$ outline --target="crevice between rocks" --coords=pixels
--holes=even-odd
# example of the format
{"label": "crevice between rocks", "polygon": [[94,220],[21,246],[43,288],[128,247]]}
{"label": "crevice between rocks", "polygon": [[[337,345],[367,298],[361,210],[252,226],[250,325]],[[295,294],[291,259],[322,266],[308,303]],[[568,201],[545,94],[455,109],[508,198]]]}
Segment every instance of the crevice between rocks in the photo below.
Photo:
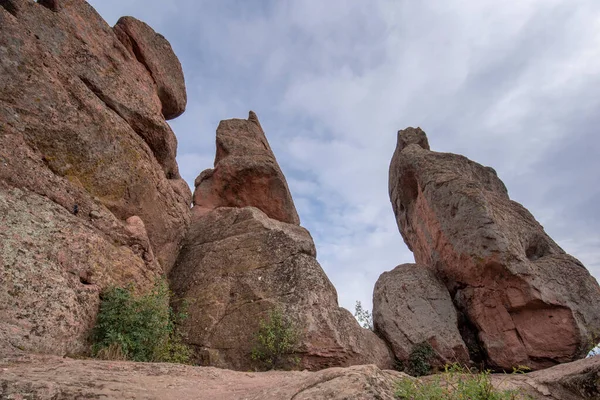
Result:
{"label": "crevice between rocks", "polygon": [[486,360],[487,354],[483,345],[478,336],[478,330],[462,308],[453,298],[452,301],[457,314],[457,327],[460,335],[468,351],[470,360],[480,367],[486,368],[489,366]]}
{"label": "crevice between rocks", "polygon": [[18,17],[17,14],[17,8],[13,2],[14,1],[8,0],[0,0],[0,7],[4,8],[6,11],[16,18]]}
{"label": "crevice between rocks", "polygon": [[59,1],[60,0],[36,0],[37,3],[54,12],[58,12],[60,10]]}

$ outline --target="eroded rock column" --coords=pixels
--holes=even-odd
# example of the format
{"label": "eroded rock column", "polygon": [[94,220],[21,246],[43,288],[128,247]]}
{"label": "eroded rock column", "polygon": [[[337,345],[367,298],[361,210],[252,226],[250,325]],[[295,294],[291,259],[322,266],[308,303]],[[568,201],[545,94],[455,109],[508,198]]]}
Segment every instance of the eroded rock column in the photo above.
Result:
{"label": "eroded rock column", "polygon": [[251,354],[259,324],[273,309],[279,308],[294,321],[300,335],[297,355],[300,359],[299,367],[314,370],[328,367],[361,364],[374,364],[391,369],[393,357],[384,342],[371,331],[361,328],[350,312],[338,306],[336,291],[317,261],[314,243],[308,231],[298,225],[299,221],[287,184],[254,113],[250,112],[249,119],[221,121],[217,130],[217,152],[214,169],[202,172],[196,181],[192,224],[181,253],[170,277],[176,296],[189,300],[189,317],[184,323],[189,342],[196,350],[197,360],[203,364],[243,370],[255,367]]}

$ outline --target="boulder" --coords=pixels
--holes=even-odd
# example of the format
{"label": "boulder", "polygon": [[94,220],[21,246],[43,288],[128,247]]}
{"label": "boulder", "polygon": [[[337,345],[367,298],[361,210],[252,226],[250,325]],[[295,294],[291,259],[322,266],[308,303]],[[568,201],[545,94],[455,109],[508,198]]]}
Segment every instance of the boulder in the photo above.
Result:
{"label": "boulder", "polygon": [[435,363],[440,366],[456,362],[463,364],[469,363],[468,350],[459,332],[457,315],[449,293],[442,281],[435,276],[434,272],[425,266],[414,264],[403,264],[388,272],[384,272],[376,282],[373,297],[373,319],[375,331],[390,345],[397,359],[403,362],[407,361],[412,350],[418,345],[425,342],[430,344],[436,353]]}
{"label": "boulder", "polygon": [[580,262],[566,253],[545,233],[543,228],[523,206],[511,200],[505,186],[492,168],[482,166],[460,155],[430,151],[425,133],[419,128],[408,128],[398,132],[398,143],[390,165],[389,188],[390,197],[398,225],[405,242],[413,252],[417,263],[433,268],[449,290],[459,314],[461,331],[473,354],[480,353],[489,366],[506,369],[519,365],[539,369],[585,357],[590,341],[600,330],[600,286]]}
{"label": "boulder", "polygon": [[196,214],[219,207],[240,207],[251,206],[260,209],[271,218],[284,222],[299,225],[299,218],[285,178],[277,162],[255,113],[250,111],[248,120],[234,119],[221,121],[217,129],[215,167],[204,171],[195,179],[194,206]]}
{"label": "boulder", "polygon": [[172,267],[190,219],[191,192],[178,173],[175,160],[176,140],[161,112],[162,106],[151,74],[121,43],[114,32],[89,4],[81,0],[43,1],[7,0],[0,2],[0,236],[5,249],[0,255],[0,346],[4,350],[6,341],[13,348],[60,354],[81,352],[86,346],[87,334],[97,311],[99,291],[108,286],[132,284],[141,289],[150,287],[155,278]]}
{"label": "boulder", "polygon": [[176,299],[187,299],[189,318],[182,323],[189,342],[196,351],[196,360],[202,364],[243,370],[257,367],[251,357],[260,325],[276,309],[291,319],[299,338],[296,354],[300,367],[313,370],[336,366],[371,363],[384,367],[392,367],[392,355],[384,342],[369,330],[361,328],[350,312],[338,306],[336,291],[317,261],[314,243],[308,231],[299,226],[299,219],[286,182],[255,114],[251,111],[248,120],[234,119],[221,122],[217,130],[217,146],[214,169],[203,171],[196,180],[191,225],[176,264],[169,276]]}
{"label": "boulder", "polygon": [[299,367],[313,370],[336,366],[371,363],[388,368],[392,366],[392,357],[384,342],[369,330],[361,328],[350,312],[338,306],[336,291],[315,258],[316,253],[313,241],[307,230],[299,226],[274,220],[255,207],[234,208],[220,207],[196,218],[192,224],[177,262],[169,276],[176,298],[188,300],[188,316],[182,324],[188,341],[197,351],[197,361],[202,364],[241,370],[253,369],[257,364],[250,358],[261,322],[276,308],[291,318],[300,338],[296,355],[300,360]]}
{"label": "boulder", "polygon": [[157,93],[162,105],[162,113],[166,120],[175,118],[185,111],[187,97],[183,72],[180,62],[173,51],[169,42],[145,23],[129,16],[121,17],[113,28],[118,37],[130,53],[134,57],[147,68],[156,85]]}

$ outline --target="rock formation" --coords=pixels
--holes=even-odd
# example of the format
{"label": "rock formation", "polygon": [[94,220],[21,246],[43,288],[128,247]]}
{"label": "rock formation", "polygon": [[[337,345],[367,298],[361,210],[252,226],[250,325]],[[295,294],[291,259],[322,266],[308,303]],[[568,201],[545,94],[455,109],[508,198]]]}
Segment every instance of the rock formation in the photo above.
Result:
{"label": "rock formation", "polygon": [[407,360],[412,350],[421,343],[426,342],[430,344],[437,353],[437,359],[433,361],[440,366],[451,363],[458,362],[462,364],[468,363],[469,359],[468,351],[459,332],[456,312],[448,291],[441,280],[429,269],[423,265],[411,264],[403,264],[388,272],[383,273],[379,278],[375,286],[373,297],[373,316],[374,328],[390,345],[397,359],[402,360]]}
{"label": "rock formation", "polygon": [[420,129],[409,128],[398,132],[398,144],[390,164],[389,193],[398,225],[405,242],[413,252],[417,263],[430,267],[445,284],[459,313],[459,327],[473,355],[479,352],[489,366],[508,369],[518,365],[526,365],[536,370],[583,357],[589,349],[590,340],[600,331],[600,286],[578,260],[564,252],[544,231],[542,227],[522,205],[510,200],[506,188],[492,168],[482,166],[459,155],[430,151],[425,133]]}
{"label": "rock formation", "polygon": [[[296,351],[300,368],[317,369],[368,363],[391,369],[394,358],[405,359],[413,346],[427,340],[436,350],[440,361],[484,361],[488,366],[507,369],[520,364],[539,369],[584,356],[591,339],[600,333],[600,287],[583,266],[550,239],[528,211],[508,198],[507,190],[494,171],[456,155],[432,152],[421,129],[401,130],[390,170],[390,195],[400,231],[419,264],[402,265],[380,277],[374,293],[374,327],[391,345],[393,353],[375,333],[360,327],[348,310],[338,307],[336,291],[317,261],[314,242],[299,220],[287,183],[254,112],[246,119],[223,120],[217,130],[215,163],[196,179],[194,197],[180,176],[175,158],[177,142],[166,121],[185,111],[186,95],[182,68],[168,41],[141,21],[125,16],[111,29],[84,0],[0,0],[0,398],[26,395],[34,398],[136,396],[152,391],[159,398],[197,398],[199,387],[210,398],[302,399],[321,398],[393,399],[394,381],[407,376],[370,365],[310,372],[252,374],[186,366],[71,360],[58,356],[83,353],[89,348],[88,335],[96,317],[100,291],[112,285],[132,285],[141,292],[167,273],[177,300],[187,299],[189,316],[183,327],[200,363],[243,370],[255,367],[250,355],[261,320],[277,308],[292,320],[300,338]],[[597,358],[563,365],[529,375],[496,379],[496,385],[522,388],[535,398],[598,398],[600,363]]]}
{"label": "rock formation", "polygon": [[[316,260],[316,251],[311,237],[307,230],[297,225],[297,215],[283,175],[276,163],[255,114],[251,112],[248,120],[221,121],[217,134],[216,169],[202,172],[197,180],[194,196],[193,221],[178,260],[170,275],[173,290],[177,298],[187,299],[189,317],[184,323],[189,343],[197,349],[198,360],[204,364],[236,369],[252,368],[251,352],[260,323],[273,308],[282,308],[284,313],[292,318],[301,336],[297,355],[303,368],[313,369],[369,363],[375,363],[383,367],[392,367],[392,357],[384,342],[370,331],[360,327],[349,311],[338,307],[336,291]],[[228,198],[235,193],[239,193],[239,199]]]}
{"label": "rock formation", "polygon": [[110,285],[132,284],[141,289],[148,287],[156,277],[169,270],[174,262],[190,218],[191,192],[179,175],[176,162],[176,139],[165,119],[181,113],[185,106],[185,88],[178,61],[165,40],[141,22],[128,18],[121,24],[117,35],[87,3],[81,0],[55,0],[51,1],[5,0],[0,2],[0,352],[19,349],[60,354],[77,353],[87,348],[86,338],[97,313],[99,291]]}
{"label": "rock formation", "polygon": [[217,207],[241,207],[252,206],[261,210],[271,218],[284,222],[299,225],[299,218],[286,182],[256,115],[251,111],[248,120],[236,119],[221,121],[217,129],[214,169],[205,170],[196,179],[194,197],[194,213],[202,213]]}

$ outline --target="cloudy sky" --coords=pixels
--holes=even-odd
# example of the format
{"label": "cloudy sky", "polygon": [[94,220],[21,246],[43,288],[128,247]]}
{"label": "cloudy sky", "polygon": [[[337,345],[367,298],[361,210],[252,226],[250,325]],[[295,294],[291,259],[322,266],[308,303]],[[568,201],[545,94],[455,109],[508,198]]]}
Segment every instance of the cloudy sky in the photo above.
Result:
{"label": "cloudy sky", "polygon": [[522,0],[502,3],[495,0],[326,0],[174,0],[94,0],[90,2],[112,26],[121,15],[132,15],[146,22],[170,41],[184,68],[188,93],[187,113],[170,123],[179,139],[178,160],[182,174],[191,186],[201,170],[212,167],[216,127],[221,119],[247,118],[248,109],[256,111],[289,184],[304,227],[308,227],[316,242],[319,261],[338,290],[341,305],[352,310],[357,299],[370,309],[373,285],[382,272],[414,259],[397,230],[387,191],[388,165],[395,147],[396,132],[408,126],[419,126],[427,132],[433,150],[459,153],[495,169],[506,184],[513,199],[525,205],[544,226],[547,232],[566,250],[580,259],[600,279],[600,0]]}

